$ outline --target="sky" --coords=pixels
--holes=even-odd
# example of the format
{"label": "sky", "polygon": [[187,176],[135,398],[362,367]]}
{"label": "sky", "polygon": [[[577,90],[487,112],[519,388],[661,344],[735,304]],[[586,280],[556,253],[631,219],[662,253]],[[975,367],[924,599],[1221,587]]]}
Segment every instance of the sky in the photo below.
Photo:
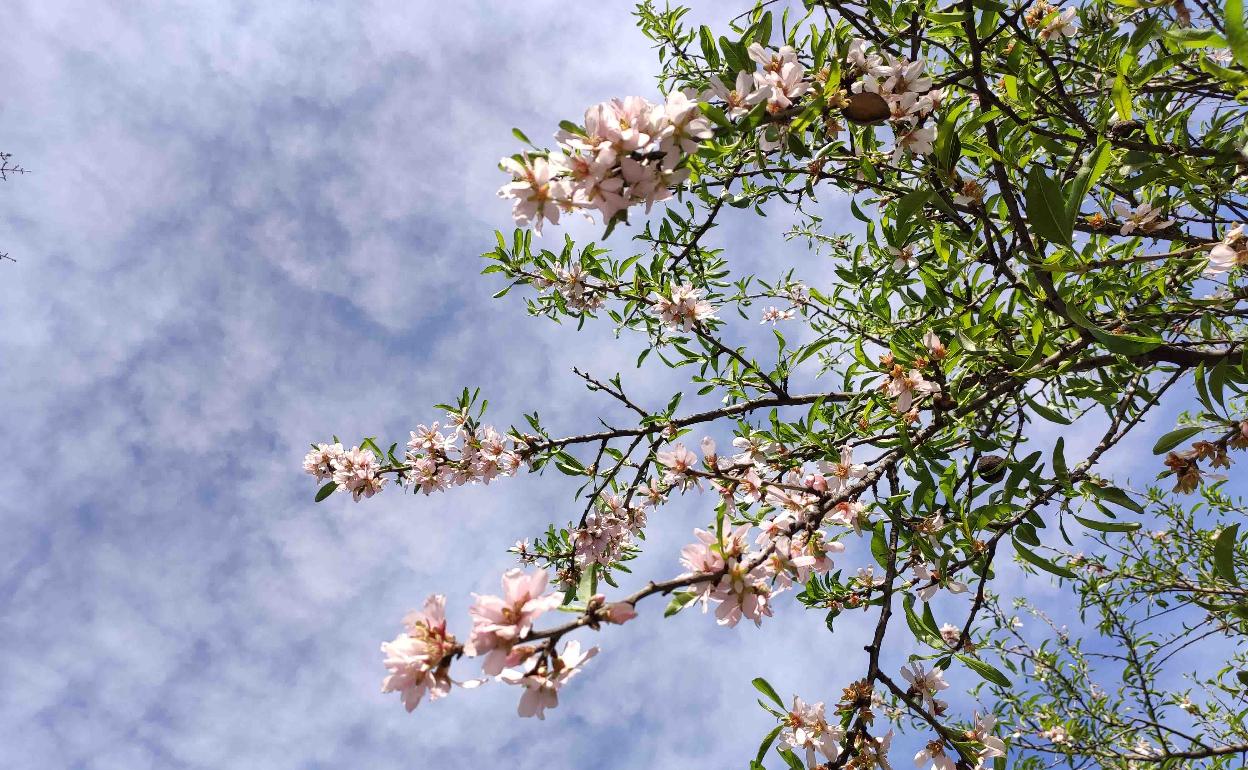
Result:
{"label": "sky", "polygon": [[[1,248],[18,260],[0,265],[0,430],[10,438],[10,460],[0,466],[4,531],[0,551],[0,766],[7,768],[206,768],[471,767],[503,761],[510,767],[695,768],[743,764],[774,722],[753,704],[752,676],[765,676],[783,693],[833,701],[860,664],[866,628],[822,631],[822,616],[785,605],[765,628],[721,629],[694,611],[662,622],[660,604],[644,607],[640,619],[592,640],[604,648],[543,722],[515,718],[516,689],[491,685],[404,713],[396,697],[382,695],[380,642],[394,637],[406,612],[441,591],[464,634],[470,592],[494,590],[513,542],[575,516],[565,481],[531,476],[425,498],[389,493],[357,506],[341,495],[317,506],[299,463],[309,443],[329,436],[401,438],[465,386],[481,386],[500,425],[538,407],[551,425],[572,431],[611,409],[569,374],[574,365],[603,376],[630,368],[638,344],[592,326],[581,332],[526,317],[521,301],[489,299],[499,285],[478,275],[497,228],[511,228],[496,161],[515,150],[512,125],[537,139],[597,100],[634,93],[653,97],[656,59],[621,3],[489,2],[53,2],[19,0],[8,4],[0,146],[31,172],[1,185]],[[825,271],[801,245],[785,244],[779,218],[742,220],[717,236],[765,269],[769,259]],[[710,515],[693,500],[666,508],[639,568],[661,577],[676,574],[678,548]],[[672,376],[625,374],[625,383],[657,405],[681,385]],[[693,18],[724,26],[704,5]]]}

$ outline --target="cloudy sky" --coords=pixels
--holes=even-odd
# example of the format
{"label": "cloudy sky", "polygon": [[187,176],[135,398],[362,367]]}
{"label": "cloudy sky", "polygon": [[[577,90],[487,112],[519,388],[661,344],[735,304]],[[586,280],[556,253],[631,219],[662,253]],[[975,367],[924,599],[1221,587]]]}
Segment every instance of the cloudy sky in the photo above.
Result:
{"label": "cloudy sky", "polygon": [[[655,57],[620,3],[491,2],[176,2],[19,0],[6,6],[0,146],[33,172],[0,186],[4,216],[0,247],[19,261],[0,266],[0,421],[12,458],[0,468],[4,530],[0,553],[0,764],[7,768],[211,768],[466,767],[501,761],[512,767],[695,768],[742,764],[772,723],[752,702],[751,677],[764,674],[781,690],[834,701],[861,654],[864,631],[821,632],[822,618],[784,607],[768,632],[721,629],[694,612],[660,623],[660,606],[598,640],[605,649],[544,723],[513,717],[517,691],[494,685],[405,713],[394,696],[382,696],[379,644],[430,591],[446,592],[453,615],[462,618],[469,592],[493,589],[513,541],[574,515],[560,480],[528,478],[418,500],[391,493],[359,506],[339,497],[318,506],[298,464],[309,441],[376,434],[397,439],[465,385],[481,385],[500,424],[537,406],[554,426],[571,430],[605,407],[568,373],[573,364],[605,376],[630,366],[635,342],[526,319],[521,302],[489,300],[498,285],[477,275],[494,229],[511,227],[495,161],[513,150],[512,125],[537,138],[599,99],[634,93],[654,96]],[[783,220],[735,224],[731,234],[744,259],[807,262],[806,276],[827,268],[780,238]],[[676,549],[707,516],[693,501],[666,511],[643,565],[659,576],[677,572]],[[673,380],[627,373],[638,393],[665,401]]]}

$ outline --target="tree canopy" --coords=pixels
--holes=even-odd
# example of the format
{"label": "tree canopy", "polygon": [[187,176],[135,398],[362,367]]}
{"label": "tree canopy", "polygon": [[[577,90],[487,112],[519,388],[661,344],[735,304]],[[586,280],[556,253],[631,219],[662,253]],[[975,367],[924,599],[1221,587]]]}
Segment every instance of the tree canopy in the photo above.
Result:
{"label": "tree canopy", "polygon": [[[470,387],[432,411],[404,445],[373,439],[315,444],[304,462],[321,491],[364,499],[394,487],[423,495],[527,472],[563,473],[581,480],[576,502],[544,532],[526,533],[498,596],[478,596],[458,622],[435,594],[384,649],[387,691],[398,691],[407,708],[489,680],[518,686],[520,715],[541,717],[619,622],[659,622],[641,606],[666,603],[665,615],[711,609],[719,625],[761,624],[785,601],[824,615],[828,633],[853,623],[873,630],[843,693],[779,693],[762,678],[754,681],[777,725],[742,764],[757,767],[889,768],[893,738],[919,750],[914,763],[934,767],[1241,767],[1248,752],[1248,546],[1239,526],[1246,507],[1225,488],[1236,450],[1248,448],[1245,195],[1248,39],[1240,0],[1217,7],[1203,1],[1094,0],[1064,7],[985,0],[762,2],[744,15],[695,24],[686,8],[639,4],[637,24],[659,52],[659,98],[613,98],[559,124],[553,142],[534,143],[517,130],[518,153],[502,161],[517,230],[497,234],[484,272],[537,318],[610,327],[647,343],[636,367],[678,369],[688,385],[660,406],[637,400],[619,375],[574,374],[631,419],[555,434],[534,411],[504,428],[486,422],[486,401]],[[696,496],[705,514],[667,575],[630,574],[651,519],[675,496]],[[743,272],[729,245],[709,245],[718,226],[783,208],[798,219],[764,272]],[[1019,569],[1056,585],[1064,600],[1044,607],[994,589],[1000,574]],[[1146,487],[1098,472],[1106,453],[1130,443]],[[599,243],[559,239],[550,230],[568,216],[588,216],[604,227]],[[1181,410],[1177,425],[1150,448],[1138,442],[1146,418]],[[829,226],[829,207],[858,220],[850,233]]]}

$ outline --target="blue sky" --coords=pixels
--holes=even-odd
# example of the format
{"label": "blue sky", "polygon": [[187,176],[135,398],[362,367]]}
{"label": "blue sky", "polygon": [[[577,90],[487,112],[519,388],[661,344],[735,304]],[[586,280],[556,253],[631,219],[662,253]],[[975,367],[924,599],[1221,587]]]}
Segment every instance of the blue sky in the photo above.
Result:
{"label": "blue sky", "polygon": [[[594,101],[633,93],[654,96],[655,59],[621,3],[397,2],[305,3],[19,2],[7,8],[0,146],[33,172],[0,186],[5,214],[2,249],[20,260],[0,266],[0,423],[12,449],[0,472],[4,533],[0,547],[0,763],[7,768],[180,768],[465,767],[504,761],[509,767],[700,768],[742,763],[771,723],[752,703],[751,676],[766,675],[782,692],[835,701],[861,650],[865,628],[821,634],[822,618],[786,603],[766,630],[723,630],[694,612],[660,623],[660,605],[598,640],[604,650],[543,723],[513,717],[517,691],[495,685],[404,713],[395,697],[381,695],[380,641],[393,637],[404,613],[438,590],[461,620],[471,591],[493,590],[515,540],[573,515],[561,480],[532,477],[420,499],[391,493],[360,506],[340,497],[318,506],[298,464],[309,441],[337,435],[399,437],[466,385],[481,385],[502,424],[537,406],[552,425],[573,429],[605,407],[568,373],[573,364],[604,376],[629,367],[637,344],[592,327],[583,333],[526,318],[521,302],[489,300],[497,285],[477,275],[494,229],[511,227],[495,161],[514,150],[511,126],[541,137]],[[730,231],[745,260],[797,261],[815,278],[828,267],[780,237],[782,220],[738,222]],[[705,514],[693,500],[667,508],[641,565],[660,576],[677,572],[676,552]],[[637,392],[658,402],[680,385],[668,375],[625,375]]]}

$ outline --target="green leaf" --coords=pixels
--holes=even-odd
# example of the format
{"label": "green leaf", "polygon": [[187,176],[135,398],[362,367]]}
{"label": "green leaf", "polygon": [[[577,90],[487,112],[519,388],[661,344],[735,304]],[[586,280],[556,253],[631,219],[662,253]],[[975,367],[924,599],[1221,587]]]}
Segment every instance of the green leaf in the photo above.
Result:
{"label": "green leaf", "polygon": [[1125,55],[1120,59],[1117,73],[1111,89],[1111,100],[1120,119],[1124,121],[1131,120],[1132,116],[1132,101],[1126,75],[1127,71],[1134,65],[1133,56]]}
{"label": "green leaf", "polygon": [[1156,348],[1165,343],[1162,339],[1155,337],[1144,337],[1132,334],[1114,334],[1106,331],[1090,320],[1077,305],[1068,302],[1066,306],[1066,314],[1073,323],[1087,330],[1109,351],[1121,355],[1129,356],[1140,355]]}
{"label": "green leaf", "polygon": [[898,200],[894,222],[895,230],[894,237],[896,241],[895,245],[899,248],[905,244],[910,232],[914,215],[921,209],[932,193],[930,188],[924,187],[905,194]]}
{"label": "green leaf", "polygon": [[761,744],[757,754],[755,762],[761,764],[767,752],[785,725],[781,723],[768,733]]}
{"label": "green leaf", "polygon": [[1189,48],[1203,48],[1207,47],[1222,48],[1228,47],[1228,41],[1213,29],[1203,28],[1171,28],[1162,30],[1162,35],[1169,40]]}
{"label": "green leaf", "polygon": [[597,583],[597,575],[599,568],[599,564],[591,564],[589,568],[583,571],[577,587],[576,595],[576,599],[581,602],[587,602],[596,593]]}
{"label": "green leaf", "polygon": [[1111,485],[1101,485],[1089,483],[1083,483],[1080,488],[1085,492],[1102,500],[1107,501],[1141,514],[1145,513],[1144,508],[1122,490]]}
{"label": "green leaf", "polygon": [[1077,577],[1075,573],[1070,570],[1040,556],[1031,551],[1019,543],[1015,538],[1013,542],[1017,554],[1025,561],[1043,570],[1058,576],[1066,578],[1073,579]]}
{"label": "green leaf", "polygon": [[1180,428],[1167,433],[1160,437],[1155,444],[1152,451],[1154,455],[1158,455],[1168,452],[1184,442],[1188,439],[1204,431],[1204,429],[1200,427],[1189,426],[1189,427]]}
{"label": "green leaf", "polygon": [[1011,681],[1000,671],[994,667],[982,661],[967,655],[957,654],[956,656],[959,660],[986,680],[1001,687],[1011,687]]}
{"label": "green leaf", "polygon": [[1032,410],[1048,421],[1063,425],[1067,425],[1071,424],[1071,420],[1063,416],[1059,413],[1041,404],[1034,400],[1028,402]]}
{"label": "green leaf", "polygon": [[757,690],[765,695],[782,709],[786,707],[784,703],[780,698],[774,689],[766,680],[761,677],[757,677],[752,680],[752,684]]}
{"label": "green leaf", "polygon": [[1074,514],[1074,518],[1087,528],[1102,532],[1131,532],[1139,530],[1142,524],[1136,523],[1105,522],[1087,519]]}
{"label": "green leaf", "polygon": [[670,617],[676,614],[695,599],[697,594],[692,591],[684,591],[674,595],[665,610],[664,617]]}
{"label": "green leaf", "polygon": [[874,529],[870,546],[872,554],[876,560],[882,567],[887,565],[890,557],[889,550],[885,534],[884,524],[882,521],[877,523]]}
{"label": "green leaf", "polygon": [[1059,437],[1055,443],[1053,453],[1053,466],[1057,479],[1064,485],[1070,485],[1070,480],[1069,472],[1064,455],[1064,437]]}
{"label": "green leaf", "polygon": [[792,770],[806,770],[804,763],[799,759],[788,749],[780,748],[778,752]]}
{"label": "green leaf", "polygon": [[913,635],[920,641],[935,646],[940,639],[939,629],[929,627],[925,619],[915,612],[914,607],[916,600],[912,594],[906,594],[903,599],[903,607],[908,625]]}
{"label": "green leaf", "polygon": [[322,486],[317,493],[314,501],[319,503],[330,496],[337,488],[337,484],[331,481]]}
{"label": "green leaf", "polygon": [[708,63],[712,69],[718,69],[720,62],[719,52],[716,47],[714,38],[709,27],[702,25],[699,31],[699,40],[703,53]]}
{"label": "green leaf", "polygon": [[1065,202],[1066,226],[1067,232],[1073,232],[1073,228],[1080,212],[1081,205],[1086,196],[1108,167],[1112,157],[1110,143],[1102,140],[1085,160],[1072,183]]}
{"label": "green leaf", "polygon": [[522,142],[531,146],[533,146],[532,143],[526,135],[518,128],[513,128],[512,131],[513,135]]}
{"label": "green leaf", "polygon": [[1236,61],[1241,67],[1248,67],[1248,32],[1245,28],[1242,0],[1226,0],[1224,8],[1226,36],[1229,45]]}
{"label": "green leaf", "polygon": [[1043,169],[1037,165],[1032,165],[1029,171],[1024,194],[1028,219],[1032,230],[1038,235],[1049,241],[1065,245],[1070,245],[1070,232],[1066,230],[1064,206],[1059,185],[1053,180],[1047,177]]}
{"label": "green leaf", "polygon": [[1222,530],[1215,541],[1214,550],[1214,568],[1218,576],[1230,583],[1238,586],[1239,582],[1235,573],[1233,560],[1234,550],[1238,535],[1239,523],[1234,523]]}

